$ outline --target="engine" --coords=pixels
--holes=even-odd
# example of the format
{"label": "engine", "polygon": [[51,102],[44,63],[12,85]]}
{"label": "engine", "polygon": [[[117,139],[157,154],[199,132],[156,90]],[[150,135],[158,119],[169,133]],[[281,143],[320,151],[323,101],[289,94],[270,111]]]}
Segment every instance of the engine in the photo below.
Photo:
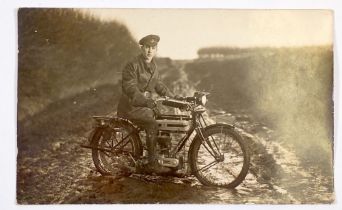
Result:
{"label": "engine", "polygon": [[[183,157],[170,157],[170,151],[172,147],[173,139],[178,140],[174,138],[179,138],[186,133],[190,129],[191,121],[191,117],[187,115],[161,115],[155,120],[157,121],[159,130],[157,139],[159,147],[159,153],[161,156],[160,160],[160,164],[169,167],[179,167],[183,161]],[[173,141],[176,142],[178,141]]]}

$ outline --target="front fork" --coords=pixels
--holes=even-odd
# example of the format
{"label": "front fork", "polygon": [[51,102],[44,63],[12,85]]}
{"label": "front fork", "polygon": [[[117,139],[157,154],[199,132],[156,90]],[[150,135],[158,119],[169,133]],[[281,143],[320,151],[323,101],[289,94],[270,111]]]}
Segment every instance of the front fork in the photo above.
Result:
{"label": "front fork", "polygon": [[[202,144],[209,153],[214,157],[216,161],[223,161],[223,156],[220,152],[220,150],[215,140],[212,136],[210,136],[212,141],[212,143],[209,138],[205,138],[203,132],[208,125],[207,124],[205,121],[204,116],[203,118],[202,114],[198,114],[200,115],[196,118],[196,129],[195,129],[198,135],[202,142]],[[203,125],[202,123],[201,121],[203,121]],[[204,124],[205,126],[205,127],[203,126]]]}

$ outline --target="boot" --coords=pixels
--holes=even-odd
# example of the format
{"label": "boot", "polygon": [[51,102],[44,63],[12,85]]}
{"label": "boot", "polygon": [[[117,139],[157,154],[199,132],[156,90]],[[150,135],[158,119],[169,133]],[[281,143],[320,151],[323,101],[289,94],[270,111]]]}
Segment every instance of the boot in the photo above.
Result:
{"label": "boot", "polygon": [[157,160],[155,162],[151,163],[148,164],[146,168],[146,170],[150,173],[148,174],[162,175],[166,175],[171,173],[173,171],[170,168],[163,166],[160,164],[159,164]]}
{"label": "boot", "polygon": [[146,133],[146,143],[148,155],[148,162],[151,163],[155,162],[156,158],[156,142],[157,138],[156,133],[154,130],[147,130]]}

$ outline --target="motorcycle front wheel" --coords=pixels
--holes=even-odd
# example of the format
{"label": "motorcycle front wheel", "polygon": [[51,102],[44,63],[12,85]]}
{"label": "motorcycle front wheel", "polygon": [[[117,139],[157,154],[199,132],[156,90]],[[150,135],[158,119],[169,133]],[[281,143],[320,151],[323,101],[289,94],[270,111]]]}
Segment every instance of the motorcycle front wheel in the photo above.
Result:
{"label": "motorcycle front wheel", "polygon": [[95,166],[98,171],[103,175],[114,175],[119,173],[123,171],[123,170],[128,171],[134,169],[135,165],[134,161],[139,158],[142,154],[142,148],[139,137],[134,133],[132,133],[131,129],[127,126],[118,124],[114,127],[98,128],[93,135],[91,142],[92,150],[92,158]]}
{"label": "motorcycle front wheel", "polygon": [[189,152],[190,167],[192,172],[203,185],[215,186],[227,188],[234,188],[240,184],[245,178],[249,170],[250,158],[247,146],[242,138],[234,129],[230,127],[218,125],[204,129],[203,135],[204,139],[199,137],[194,139]]}

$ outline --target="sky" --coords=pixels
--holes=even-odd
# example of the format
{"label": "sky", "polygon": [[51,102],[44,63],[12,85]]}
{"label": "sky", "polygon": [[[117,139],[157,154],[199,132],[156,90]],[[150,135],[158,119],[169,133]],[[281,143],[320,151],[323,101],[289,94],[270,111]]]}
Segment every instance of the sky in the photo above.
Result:
{"label": "sky", "polygon": [[237,10],[209,9],[116,9],[85,9],[85,12],[89,13],[105,21],[115,20],[126,25],[131,32],[133,37],[138,41],[142,37],[149,34],[156,34],[161,37],[159,48],[158,55],[164,57],[170,57],[174,59],[189,59],[196,58],[198,49],[203,47],[218,46],[248,47],[263,46],[273,46],[277,47],[288,46],[324,45],[332,43],[333,37],[333,13],[329,10]]}

